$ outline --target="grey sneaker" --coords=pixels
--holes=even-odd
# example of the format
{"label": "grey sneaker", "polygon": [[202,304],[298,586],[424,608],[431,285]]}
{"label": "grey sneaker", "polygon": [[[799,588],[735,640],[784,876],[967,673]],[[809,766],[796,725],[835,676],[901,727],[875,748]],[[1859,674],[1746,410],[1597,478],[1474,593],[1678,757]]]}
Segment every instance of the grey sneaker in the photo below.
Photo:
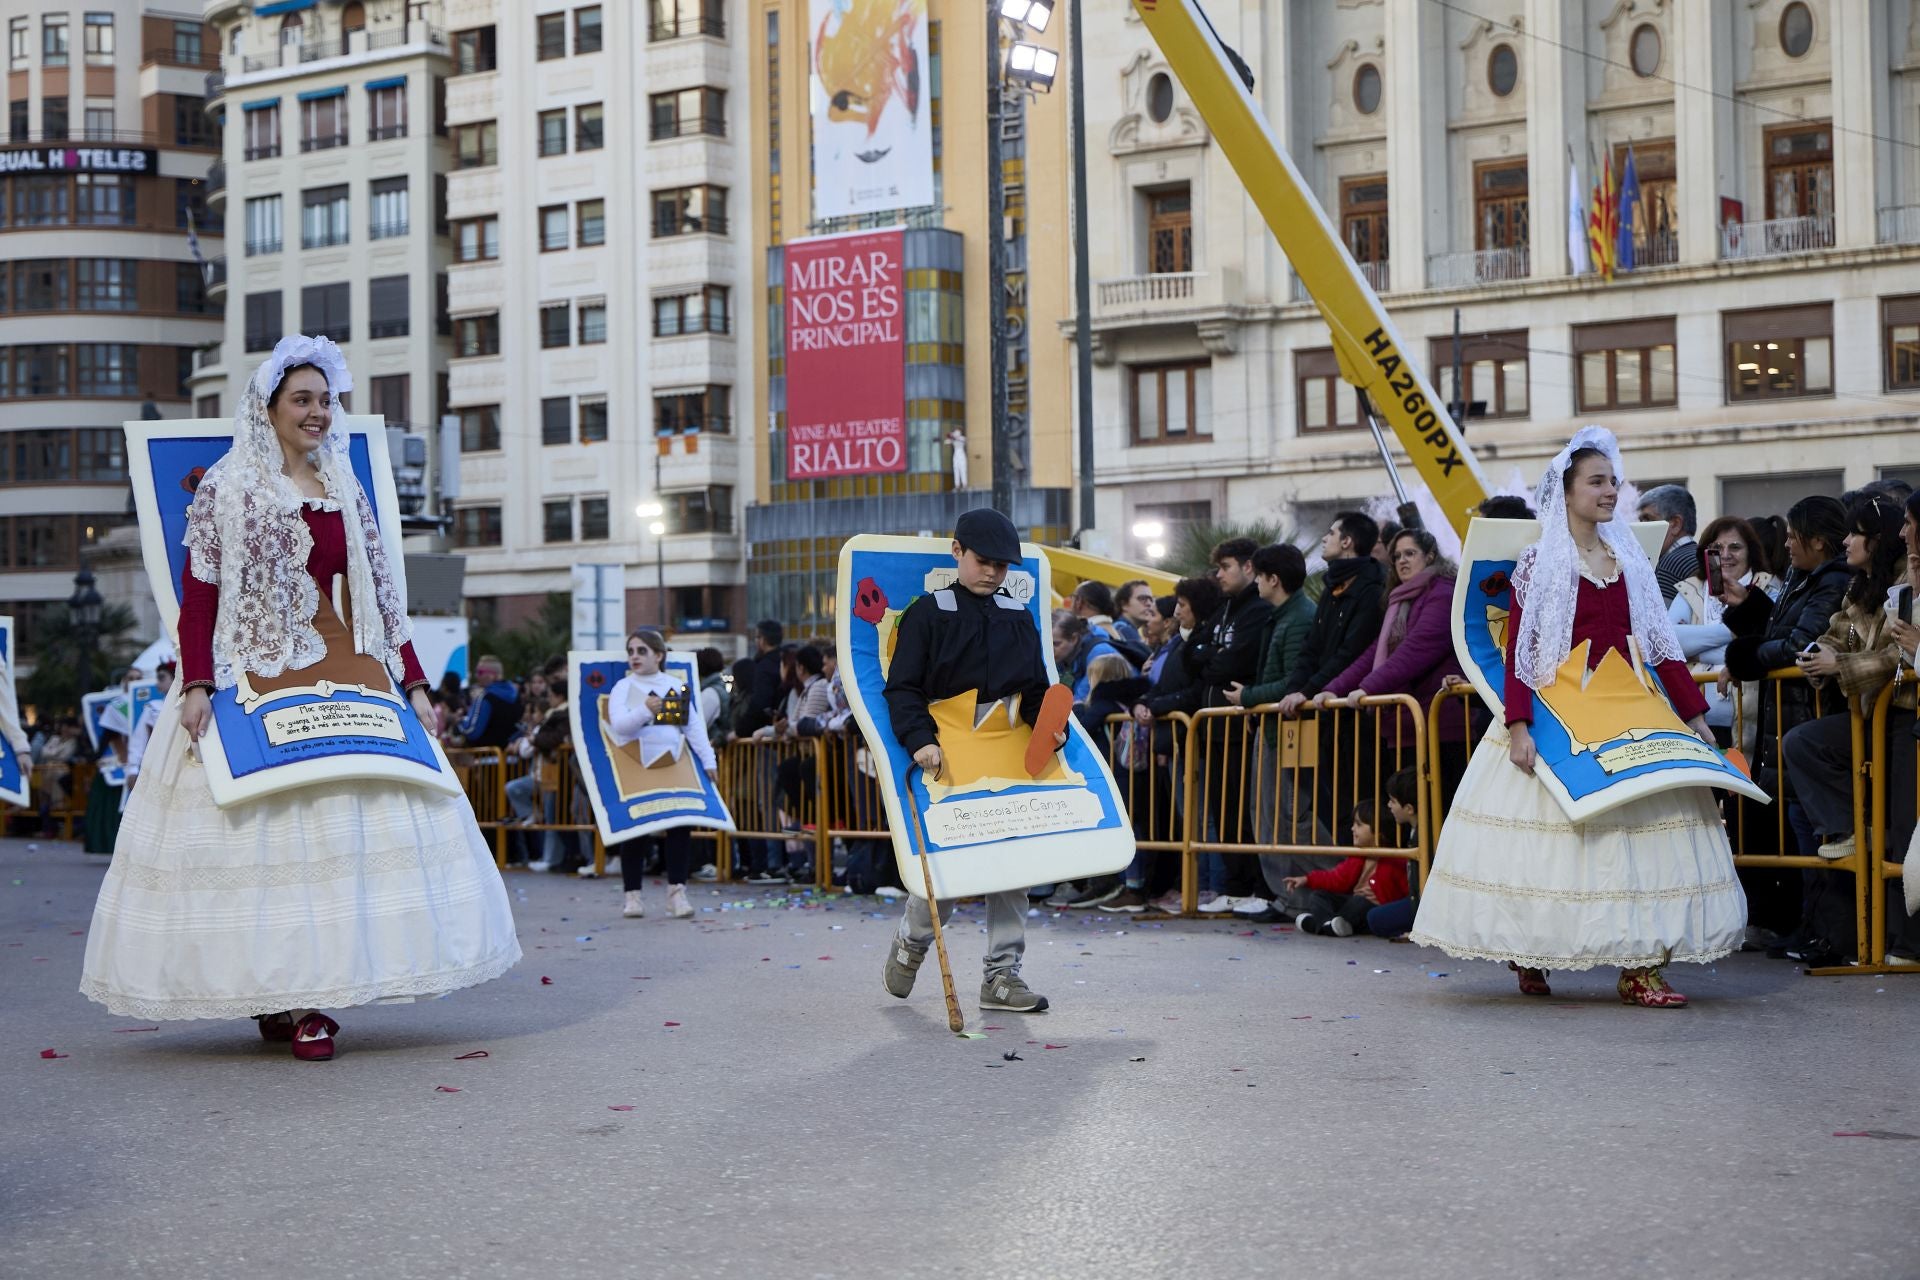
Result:
{"label": "grey sneaker", "polygon": [[883,981],[888,992],[896,997],[905,999],[910,993],[916,980],[918,970],[925,958],[925,952],[912,949],[896,937],[892,942],[884,970]]}
{"label": "grey sneaker", "polygon": [[1046,998],[1032,991],[1016,973],[1006,972],[995,976],[983,983],[980,994],[980,1008],[984,1010],[1000,1010],[1025,1013],[1035,1013],[1047,1010],[1049,1006]]}

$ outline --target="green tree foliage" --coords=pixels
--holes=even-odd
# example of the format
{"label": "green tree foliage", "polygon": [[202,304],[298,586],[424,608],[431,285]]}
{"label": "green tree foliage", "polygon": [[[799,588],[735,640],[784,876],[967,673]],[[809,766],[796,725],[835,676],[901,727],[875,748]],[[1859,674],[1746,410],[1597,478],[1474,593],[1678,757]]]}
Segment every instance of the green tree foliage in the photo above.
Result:
{"label": "green tree foliage", "polygon": [[32,674],[20,680],[16,692],[21,706],[34,708],[39,716],[77,714],[81,695],[106,686],[115,670],[137,655],[139,645],[133,634],[138,623],[132,608],[124,604],[103,604],[91,659],[92,689],[79,689],[79,665],[83,636],[65,610],[49,614],[36,639],[34,650],[20,656],[34,665]]}
{"label": "green tree foliage", "polygon": [[476,625],[470,630],[469,665],[485,654],[497,655],[503,662],[509,679],[518,680],[543,667],[550,658],[565,655],[571,646],[572,628],[572,600],[568,592],[548,592],[536,617],[509,629]]}

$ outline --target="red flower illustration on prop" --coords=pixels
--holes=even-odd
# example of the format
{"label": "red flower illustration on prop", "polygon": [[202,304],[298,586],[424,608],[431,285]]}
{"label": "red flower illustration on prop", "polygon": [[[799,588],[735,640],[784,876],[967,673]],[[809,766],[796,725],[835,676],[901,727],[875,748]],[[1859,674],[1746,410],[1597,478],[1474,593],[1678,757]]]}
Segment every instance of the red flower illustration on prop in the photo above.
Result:
{"label": "red flower illustration on prop", "polygon": [[196,492],[207,470],[205,466],[198,466],[190,470],[182,479],[180,483],[183,490],[191,494]]}
{"label": "red flower illustration on prop", "polygon": [[585,682],[590,688],[598,690],[604,687],[606,683],[606,674],[599,670],[589,669],[585,676]]}
{"label": "red flower illustration on prop", "polygon": [[858,583],[853,611],[854,616],[872,625],[879,625],[888,607],[888,598],[871,576]]}
{"label": "red flower illustration on prop", "polygon": [[1510,582],[1508,574],[1503,571],[1497,572],[1482,580],[1479,586],[1483,593],[1491,598],[1496,598],[1504,594],[1509,590]]}

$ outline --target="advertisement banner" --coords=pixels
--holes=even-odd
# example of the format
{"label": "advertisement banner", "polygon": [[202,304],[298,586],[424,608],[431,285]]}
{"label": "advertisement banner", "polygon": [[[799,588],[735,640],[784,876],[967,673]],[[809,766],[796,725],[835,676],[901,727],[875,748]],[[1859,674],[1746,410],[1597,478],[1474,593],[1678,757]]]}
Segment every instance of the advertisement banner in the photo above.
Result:
{"label": "advertisement banner", "polygon": [[810,26],[813,54],[813,109],[814,218],[820,220],[921,207],[935,203],[926,0],[810,0]]}
{"label": "advertisement banner", "polygon": [[895,229],[797,240],[788,244],[785,253],[787,479],[794,480],[899,472],[908,468],[905,415],[904,232]]}

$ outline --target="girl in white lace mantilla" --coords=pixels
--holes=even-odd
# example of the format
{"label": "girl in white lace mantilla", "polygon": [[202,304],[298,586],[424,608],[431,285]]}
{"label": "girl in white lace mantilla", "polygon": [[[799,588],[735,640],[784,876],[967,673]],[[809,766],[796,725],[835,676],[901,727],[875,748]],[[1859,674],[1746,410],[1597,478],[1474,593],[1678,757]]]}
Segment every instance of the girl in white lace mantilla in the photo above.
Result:
{"label": "girl in white lace mantilla", "polygon": [[291,1041],[297,1058],[327,1059],[337,1024],[316,1010],[435,995],[495,978],[521,958],[510,912],[491,854],[466,801],[398,783],[363,782],[301,788],[223,809],[215,805],[192,749],[211,719],[209,690],[233,687],[242,673],[258,692],[326,680],[403,687],[431,734],[437,725],[371,503],[352,473],[345,436],[330,429],[338,395],[353,388],[344,360],[332,341],[295,335],[282,339],[242,392],[230,451],[201,478],[188,514],[179,629],[181,676],[156,724],[99,898],[87,946],[81,991],[114,1012],[153,1020],[256,1016],[266,1039]]}
{"label": "girl in white lace mantilla", "polygon": [[1492,728],[1476,751],[1446,819],[1411,937],[1460,957],[1502,960],[1518,971],[1523,993],[1547,995],[1546,970],[1619,966],[1621,999],[1644,1007],[1677,1008],[1687,1000],[1666,983],[1660,968],[1671,961],[1709,962],[1736,949],[1743,936],[1747,913],[1723,824],[1707,787],[1668,791],[1625,804],[1585,823],[1573,824],[1533,773],[1537,759],[1530,732],[1534,692],[1549,687],[1576,644],[1590,642],[1590,668],[1614,650],[1632,660],[1634,647],[1655,666],[1668,696],[1688,726],[1711,745],[1705,702],[1687,668],[1652,567],[1616,499],[1623,468],[1612,433],[1588,426],[1551,463],[1536,494],[1543,535],[1521,555],[1514,574],[1504,699],[1506,725]]}

